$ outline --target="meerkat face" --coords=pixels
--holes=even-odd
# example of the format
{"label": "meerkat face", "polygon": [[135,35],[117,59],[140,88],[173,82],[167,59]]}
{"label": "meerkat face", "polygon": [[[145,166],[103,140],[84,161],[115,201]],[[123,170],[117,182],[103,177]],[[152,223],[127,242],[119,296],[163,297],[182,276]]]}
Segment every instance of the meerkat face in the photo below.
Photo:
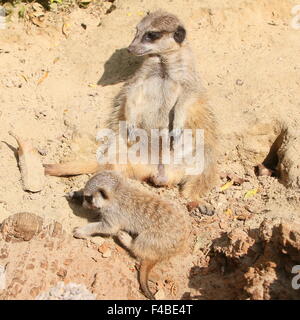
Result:
{"label": "meerkat face", "polygon": [[88,192],[84,192],[83,197],[84,198],[83,203],[83,207],[88,208],[86,209],[98,210],[102,208],[103,208],[109,204],[109,197],[106,190],[101,188],[98,189],[98,190],[92,193],[92,194]]}
{"label": "meerkat face", "polygon": [[122,177],[118,173],[111,171],[104,171],[94,176],[87,182],[85,187],[83,191],[83,207],[94,210],[98,210],[106,207],[110,205],[112,201],[113,195],[120,182],[122,181]]}
{"label": "meerkat face", "polygon": [[183,26],[177,17],[171,14],[161,11],[157,11],[151,14],[150,14],[143,18],[141,22],[137,25],[137,29],[136,34],[134,39],[128,48],[128,51],[135,55],[140,56],[152,54],[165,54],[172,51],[177,50],[182,44],[186,36],[186,32]]}

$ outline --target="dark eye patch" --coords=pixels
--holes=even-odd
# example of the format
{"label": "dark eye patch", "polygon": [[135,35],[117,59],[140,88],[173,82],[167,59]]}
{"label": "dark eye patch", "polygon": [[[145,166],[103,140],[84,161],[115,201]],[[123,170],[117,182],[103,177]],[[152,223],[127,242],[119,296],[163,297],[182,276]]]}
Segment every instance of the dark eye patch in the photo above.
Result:
{"label": "dark eye patch", "polygon": [[93,197],[94,196],[84,196],[85,201],[90,204],[92,203]]}
{"label": "dark eye patch", "polygon": [[104,189],[100,189],[98,190],[101,195],[104,199],[108,199],[108,196],[105,190]]}
{"label": "dark eye patch", "polygon": [[150,32],[146,32],[143,36],[142,41],[147,42],[152,42],[161,38],[163,34],[162,32],[148,31]]}

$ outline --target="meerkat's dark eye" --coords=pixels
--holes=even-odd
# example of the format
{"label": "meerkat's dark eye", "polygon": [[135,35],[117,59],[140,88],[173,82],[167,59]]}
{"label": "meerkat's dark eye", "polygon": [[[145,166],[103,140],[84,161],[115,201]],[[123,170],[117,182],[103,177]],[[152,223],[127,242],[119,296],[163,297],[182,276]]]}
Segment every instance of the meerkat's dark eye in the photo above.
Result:
{"label": "meerkat's dark eye", "polygon": [[93,199],[93,196],[84,196],[84,199],[87,203],[91,204]]}
{"label": "meerkat's dark eye", "polygon": [[186,31],[182,26],[178,26],[178,27],[174,34],[174,38],[177,43],[181,44],[184,40],[186,36]]}
{"label": "meerkat's dark eye", "polygon": [[162,36],[162,32],[159,32],[151,31],[146,33],[145,33],[142,40],[146,42],[152,42],[161,38]]}
{"label": "meerkat's dark eye", "polygon": [[107,199],[108,199],[108,195],[106,191],[104,189],[100,189],[98,190],[99,192],[102,197],[102,198]]}

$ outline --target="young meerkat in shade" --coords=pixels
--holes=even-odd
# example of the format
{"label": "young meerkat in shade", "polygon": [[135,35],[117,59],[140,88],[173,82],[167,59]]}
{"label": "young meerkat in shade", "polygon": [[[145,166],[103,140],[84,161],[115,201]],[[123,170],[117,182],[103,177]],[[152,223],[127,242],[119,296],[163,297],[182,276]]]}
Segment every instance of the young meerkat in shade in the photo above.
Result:
{"label": "young meerkat in shade", "polygon": [[[151,129],[167,129],[172,137],[172,141],[169,145],[171,156],[181,138],[184,129],[191,129],[194,139],[197,129],[204,129],[204,171],[191,175],[185,170],[190,166],[184,163],[178,166],[162,163],[159,153],[159,165],[129,163],[125,165],[119,164],[98,164],[96,160],[84,163],[78,162],[46,165],[46,174],[59,176],[95,172],[110,169],[122,172],[127,177],[143,181],[150,181],[158,186],[166,185],[170,186],[179,185],[184,196],[194,201],[200,201],[203,194],[215,186],[216,178],[216,160],[218,147],[216,129],[216,122],[207,102],[195,65],[193,54],[187,40],[185,27],[175,15],[159,10],[144,17],[138,25],[135,37],[128,49],[132,54],[145,57],[143,64],[133,77],[127,81],[117,98],[112,112],[106,126],[117,133],[120,121],[126,121],[128,125],[128,146],[132,145],[135,138],[135,128],[145,129],[149,136]],[[197,148],[193,144],[193,152]]]}
{"label": "young meerkat in shade", "polygon": [[153,294],[148,287],[148,281],[149,273],[156,263],[169,258],[178,253],[183,249],[189,232],[189,225],[186,214],[181,208],[170,201],[159,196],[151,192],[143,190],[131,184],[118,173],[111,171],[104,171],[97,174],[88,181],[83,190],[68,194],[69,200],[80,200],[83,206],[90,209],[98,211],[101,217],[100,222],[90,223],[85,226],[74,229],[74,237],[79,238],[85,238],[97,234],[116,235],[122,244],[138,258],[141,260],[141,264],[139,274],[139,281],[143,292],[146,297],[150,299],[155,299]]}

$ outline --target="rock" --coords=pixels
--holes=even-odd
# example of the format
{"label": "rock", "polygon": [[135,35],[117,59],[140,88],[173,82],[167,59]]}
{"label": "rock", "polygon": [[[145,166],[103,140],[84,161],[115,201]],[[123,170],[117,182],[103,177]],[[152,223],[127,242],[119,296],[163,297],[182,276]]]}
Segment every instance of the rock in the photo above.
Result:
{"label": "rock", "polygon": [[109,245],[105,242],[103,244],[99,246],[98,251],[103,254],[104,253],[109,249]]}
{"label": "rock", "polygon": [[163,289],[159,289],[156,293],[155,295],[155,299],[158,300],[162,300],[166,299],[165,293]]}
{"label": "rock", "polygon": [[259,236],[263,242],[264,248],[263,253],[256,262],[245,274],[245,278],[247,283],[244,289],[249,295],[251,299],[258,299],[262,300],[269,299],[300,299],[300,292],[292,288],[291,283],[291,273],[293,266],[299,264],[300,258],[300,224],[289,221],[285,221],[265,219],[259,227]]}
{"label": "rock", "polygon": [[111,257],[112,253],[111,249],[106,250],[103,254],[102,252],[102,256],[103,258],[107,258]]}
{"label": "rock", "polygon": [[38,192],[42,190],[44,186],[45,175],[44,172],[44,168],[42,164],[37,150],[34,148],[29,140],[24,140],[19,137],[10,131],[9,134],[13,136],[16,140],[19,146],[18,152],[19,158],[19,165],[23,184],[23,188],[25,191]]}
{"label": "rock", "polygon": [[296,223],[292,223],[284,222],[279,226],[279,243],[281,251],[291,259],[295,264],[299,264],[300,262],[300,224]]}
{"label": "rock", "polygon": [[22,212],[24,213],[18,213],[9,217],[2,222],[0,231],[4,240],[7,241],[13,240],[22,241],[28,241],[32,239],[35,235],[40,233],[42,229],[43,219],[40,217],[32,213]]}
{"label": "rock", "polygon": [[223,272],[226,276],[226,285],[230,284],[238,294],[238,298],[256,300],[293,299],[300,299],[300,290],[294,290],[291,284],[293,277],[292,271],[294,266],[299,264],[300,258],[300,224],[296,221],[290,221],[277,218],[266,218],[259,227],[251,230],[239,228],[234,229],[228,233],[223,233],[218,239],[214,239],[211,246],[210,264],[213,266],[218,266],[218,272]]}
{"label": "rock", "polygon": [[235,229],[228,234],[217,241],[216,240],[213,247],[215,252],[221,253],[225,254],[226,257],[233,257],[235,258],[240,257],[247,254],[250,247],[251,248],[255,242],[255,239],[251,238],[246,232],[241,229]]}
{"label": "rock", "polygon": [[240,135],[241,143],[241,147],[243,151],[244,156],[250,160],[253,164],[262,163],[265,159],[269,152],[272,145],[282,130],[282,126],[280,122],[271,118],[264,122],[263,123],[258,117],[251,125],[251,129],[245,131]]}
{"label": "rock", "polygon": [[29,241],[35,236],[39,235],[43,238],[46,234],[51,237],[61,237],[64,233],[63,229],[61,224],[53,220],[46,221],[41,217],[33,213],[21,212],[10,216],[2,222],[0,229],[0,235],[6,242],[13,241]]}
{"label": "rock", "polygon": [[299,164],[300,160],[299,152],[295,151],[300,149],[300,143],[299,132],[293,132],[290,129],[284,140],[282,145],[278,151],[279,160],[280,166],[280,172],[281,176],[280,179],[286,186],[298,189],[300,186],[300,168]]}
{"label": "rock", "polygon": [[96,236],[92,238],[91,237],[90,241],[95,244],[99,246],[101,246],[103,243],[104,245],[105,239],[99,236]]}
{"label": "rock", "polygon": [[90,292],[84,285],[80,284],[73,283],[71,282],[67,284],[62,283],[64,282],[59,282],[56,286],[51,288],[49,291],[41,293],[37,296],[36,296],[35,300],[94,300],[96,299],[95,295]]}
{"label": "rock", "polygon": [[199,206],[199,203],[195,201],[192,201],[187,203],[187,208],[189,212],[193,211],[195,209]]}
{"label": "rock", "polygon": [[62,268],[61,267],[57,273],[56,272],[57,276],[58,276],[63,279],[65,278],[67,274],[67,270]]}

